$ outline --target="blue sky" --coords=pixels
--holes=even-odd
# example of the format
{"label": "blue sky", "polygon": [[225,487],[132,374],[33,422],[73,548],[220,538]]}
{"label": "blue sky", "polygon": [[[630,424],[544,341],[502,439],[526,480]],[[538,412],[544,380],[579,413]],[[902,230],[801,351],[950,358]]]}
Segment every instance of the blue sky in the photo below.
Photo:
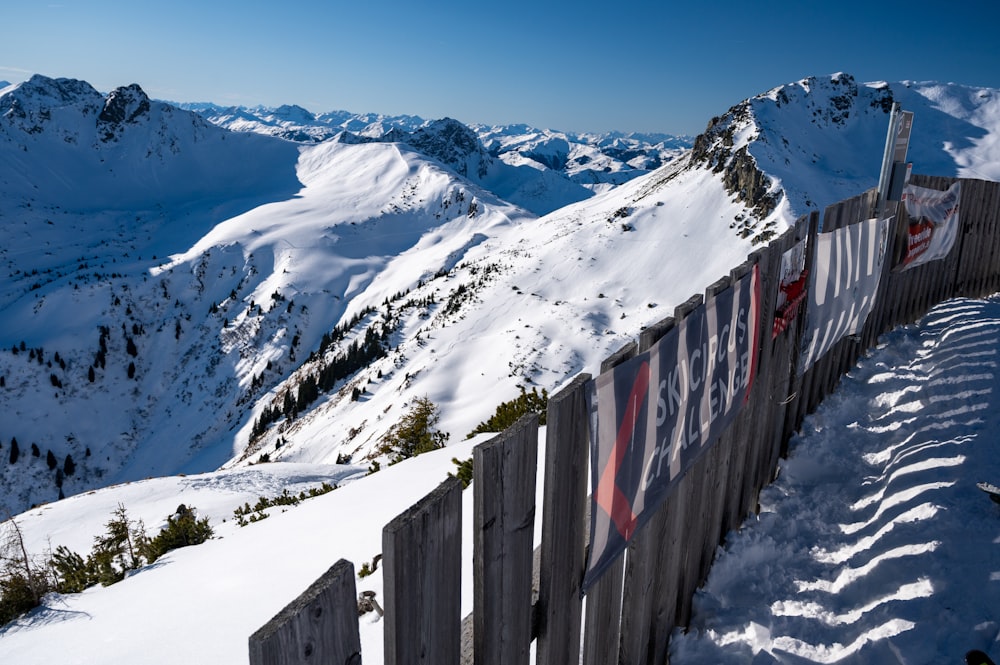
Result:
{"label": "blue sky", "polygon": [[334,110],[418,115],[428,119],[449,116],[468,123],[519,123],[570,131],[652,131],[694,135],[736,102],[784,83],[844,70],[862,81],[931,80],[1000,88],[1000,1],[968,0],[954,3],[888,0],[831,2],[718,0],[712,3],[671,1],[509,0],[502,3],[314,0],[216,0],[156,2],[145,0],[43,0],[11,3],[1,11],[0,78],[16,83],[34,74],[85,79],[103,92],[135,81],[156,99],[254,105],[299,104],[314,112]]}

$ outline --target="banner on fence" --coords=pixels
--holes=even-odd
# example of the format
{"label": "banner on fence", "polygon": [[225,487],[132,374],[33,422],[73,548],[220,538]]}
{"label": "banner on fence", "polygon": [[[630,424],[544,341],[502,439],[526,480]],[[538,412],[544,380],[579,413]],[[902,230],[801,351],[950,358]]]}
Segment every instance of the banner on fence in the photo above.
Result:
{"label": "banner on fence", "polygon": [[927,262],[945,258],[951,249],[957,236],[959,225],[959,207],[961,182],[957,181],[949,189],[944,191],[910,185],[905,186],[903,193],[903,200],[909,220],[907,250],[903,262],[904,270]]}
{"label": "banner on fence", "polygon": [[797,316],[802,302],[806,296],[807,278],[808,272],[805,268],[806,239],[804,238],[782,254],[775,314],[772,331],[772,338],[777,338],[780,333],[784,331]]}
{"label": "banner on fence", "polygon": [[843,337],[860,333],[874,304],[882,271],[891,218],[872,219],[817,235],[814,241],[815,253],[809,286],[807,317],[798,372],[804,373]]}
{"label": "banner on fence", "polygon": [[748,275],[692,312],[648,351],[595,378],[589,391],[591,419],[591,546],[583,590],[595,582],[625,548],[635,532],[648,521],[685,472],[721,434],[747,401],[757,363],[760,291],[759,269],[756,265]]}

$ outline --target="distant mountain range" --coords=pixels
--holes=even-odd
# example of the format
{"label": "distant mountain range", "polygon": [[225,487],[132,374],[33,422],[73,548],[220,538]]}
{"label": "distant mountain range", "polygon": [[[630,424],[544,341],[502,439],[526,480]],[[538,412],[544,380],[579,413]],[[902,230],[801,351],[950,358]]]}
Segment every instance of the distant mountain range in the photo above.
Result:
{"label": "distant mountain range", "polygon": [[[0,510],[17,512],[33,504],[117,482],[269,461],[386,463],[379,441],[417,399],[426,396],[441,409],[441,428],[459,440],[523,387],[555,389],[580,371],[596,372],[602,359],[723,274],[802,215],[876,185],[891,103],[916,112],[911,156],[916,172],[1000,179],[998,91],[934,83],[863,84],[839,73],[784,85],[742,102],[708,122],[706,132],[692,140],[664,136],[579,136],[525,127],[467,127],[455,121],[311,113],[297,107],[243,110],[155,101],[134,84],[102,94],[83,81],[34,77],[0,94],[0,478]],[[61,476],[45,463],[50,451],[60,464],[72,456],[75,473]],[[8,464],[13,439],[23,454]]]}
{"label": "distant mountain range", "polygon": [[691,146],[692,137],[663,134],[624,134],[615,132],[598,134],[577,134],[520,125],[495,126],[481,125],[466,126],[450,118],[428,121],[416,116],[387,116],[336,111],[315,115],[300,106],[260,107],[222,107],[211,104],[181,104],[177,107],[197,112],[216,125],[235,131],[260,133],[303,143],[312,143],[333,140],[349,143],[372,141],[409,143],[426,155],[438,159],[461,175],[538,214],[543,214],[648,173],[675,159]]}

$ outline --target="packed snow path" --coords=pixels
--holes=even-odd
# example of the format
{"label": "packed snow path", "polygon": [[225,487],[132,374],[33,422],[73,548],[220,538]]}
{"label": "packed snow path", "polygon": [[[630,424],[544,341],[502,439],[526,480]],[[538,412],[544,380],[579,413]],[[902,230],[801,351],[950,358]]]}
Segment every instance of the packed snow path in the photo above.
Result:
{"label": "packed snow path", "polygon": [[690,631],[673,635],[671,662],[680,665],[731,663],[904,663],[908,665],[960,663],[966,651],[978,647],[996,658],[1000,649],[1000,510],[976,484],[1000,481],[1000,374],[996,371],[1000,347],[1000,297],[982,301],[952,300],[938,306],[916,325],[894,331],[843,380],[839,388],[806,421],[791,442],[789,458],[781,462],[778,480],[761,493],[761,514],[727,537],[704,588],[698,591]]}

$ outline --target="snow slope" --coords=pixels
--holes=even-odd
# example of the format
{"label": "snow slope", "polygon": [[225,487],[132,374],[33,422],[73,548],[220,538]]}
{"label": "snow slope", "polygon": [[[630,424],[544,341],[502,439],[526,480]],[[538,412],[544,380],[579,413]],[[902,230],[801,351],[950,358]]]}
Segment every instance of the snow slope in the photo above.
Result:
{"label": "snow slope", "polygon": [[[728,536],[705,588],[698,594],[691,631],[673,635],[671,662],[686,665],[729,663],[957,663],[966,649],[979,648],[998,656],[1000,627],[996,598],[999,508],[974,486],[978,480],[1000,477],[1000,462],[990,435],[1000,424],[995,358],[1000,354],[1000,300],[984,301],[954,300],[935,308],[921,323],[893,332],[857,366],[796,436],[777,483],[762,493],[762,514]],[[17,518],[34,552],[61,544],[85,548],[119,502],[152,527],[182,501],[210,516],[218,538],[198,546],[176,551],[118,584],[73,595],[47,597],[43,607],[0,630],[0,661],[28,665],[56,662],[87,664],[211,662],[221,665],[247,663],[247,637],[342,556],[359,566],[380,551],[381,526],[437,485],[451,467],[450,456],[468,456],[475,439],[406,461],[283,512],[273,509],[269,518],[240,529],[229,511],[254,497],[351,477],[358,467],[272,464],[199,476],[156,479],[113,487],[32,510]],[[370,613],[361,618],[363,657],[368,664],[382,662],[381,623]],[[470,590],[471,491],[464,494],[463,589]],[[358,581],[358,589],[382,592],[381,571]],[[463,612],[472,605],[465,592]]]}

